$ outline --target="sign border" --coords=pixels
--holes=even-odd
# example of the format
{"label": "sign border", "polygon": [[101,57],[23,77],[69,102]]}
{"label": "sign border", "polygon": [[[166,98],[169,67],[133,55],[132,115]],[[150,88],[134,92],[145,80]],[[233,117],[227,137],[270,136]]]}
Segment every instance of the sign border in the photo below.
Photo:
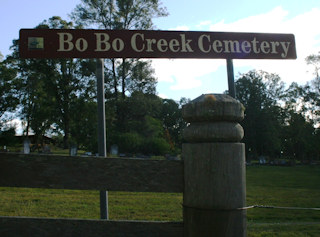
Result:
{"label": "sign border", "polygon": [[[23,58],[191,58],[198,59],[202,58],[211,59],[297,59],[295,39],[294,34],[251,33],[241,32],[173,31],[122,30],[104,30],[82,29],[20,29],[20,57]],[[43,42],[42,46],[32,48],[28,48],[28,38],[43,38]],[[281,55],[277,50],[282,48],[287,50],[285,56]],[[133,48],[133,36],[136,44],[136,52]],[[109,50],[105,50],[107,47],[105,41],[108,44]],[[202,41],[202,47],[203,51],[199,50]],[[219,53],[223,48],[225,52]],[[98,35],[100,41],[98,46]],[[71,48],[72,45],[72,50],[65,50]]]}

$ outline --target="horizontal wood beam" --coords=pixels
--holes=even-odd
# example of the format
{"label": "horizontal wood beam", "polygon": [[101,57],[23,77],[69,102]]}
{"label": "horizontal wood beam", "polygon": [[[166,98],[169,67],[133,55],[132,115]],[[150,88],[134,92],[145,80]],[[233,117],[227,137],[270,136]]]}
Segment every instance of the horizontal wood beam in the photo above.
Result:
{"label": "horizontal wood beam", "polygon": [[95,220],[67,219],[39,218],[17,217],[0,217],[0,236],[21,237],[27,236],[40,237],[52,236],[67,237],[73,236],[82,237],[82,236],[87,237],[87,236],[94,237],[99,236],[112,237],[116,236],[121,237],[132,237],[136,236],[143,237],[183,237],[183,224],[180,222],[154,222],[132,221],[117,221]]}
{"label": "horizontal wood beam", "polygon": [[62,189],[93,190],[123,191],[146,192],[183,192],[183,163],[180,161],[158,160],[148,160],[128,158],[129,159],[115,158],[85,157],[55,156],[51,155],[27,155],[15,153],[0,153],[0,186],[11,187],[45,188]]}

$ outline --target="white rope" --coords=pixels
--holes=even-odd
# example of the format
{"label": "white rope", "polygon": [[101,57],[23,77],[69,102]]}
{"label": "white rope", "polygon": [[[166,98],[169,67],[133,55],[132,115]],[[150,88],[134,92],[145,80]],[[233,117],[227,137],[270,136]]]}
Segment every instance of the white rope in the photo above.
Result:
{"label": "white rope", "polygon": [[297,207],[287,207],[271,206],[255,205],[254,206],[244,207],[245,209],[256,208],[260,208],[275,209],[281,209],[296,210],[311,210],[320,211],[320,208],[313,208]]}
{"label": "white rope", "polygon": [[320,208],[298,207],[287,207],[271,206],[259,205],[255,205],[244,207],[237,208],[231,209],[226,209],[210,208],[206,208],[192,207],[184,205],[182,205],[183,207],[195,209],[206,210],[227,211],[237,211],[246,210],[254,208],[258,208],[273,209],[279,209],[296,210],[307,210],[320,211]]}

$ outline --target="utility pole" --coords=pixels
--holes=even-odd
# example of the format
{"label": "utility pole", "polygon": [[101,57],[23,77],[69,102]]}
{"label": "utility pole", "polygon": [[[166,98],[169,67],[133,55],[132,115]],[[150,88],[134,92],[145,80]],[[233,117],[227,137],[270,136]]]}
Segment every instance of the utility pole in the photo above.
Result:
{"label": "utility pole", "polygon": [[[105,105],[104,82],[104,59],[98,58],[96,61],[96,68],[97,86],[98,118],[98,152],[100,157],[104,157],[105,158],[107,157],[106,142],[106,136],[105,113]],[[100,215],[101,219],[108,219],[108,191],[100,191]]]}

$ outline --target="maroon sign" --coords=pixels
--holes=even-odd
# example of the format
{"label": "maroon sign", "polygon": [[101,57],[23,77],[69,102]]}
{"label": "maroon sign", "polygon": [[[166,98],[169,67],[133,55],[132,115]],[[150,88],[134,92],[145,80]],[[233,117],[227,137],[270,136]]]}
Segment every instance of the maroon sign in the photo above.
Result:
{"label": "maroon sign", "polygon": [[20,32],[20,57],[25,58],[213,58],[236,59],[296,59],[295,39],[293,34],[236,33],[230,32],[162,31],[110,30],[89,30],[45,29],[22,29]]}

